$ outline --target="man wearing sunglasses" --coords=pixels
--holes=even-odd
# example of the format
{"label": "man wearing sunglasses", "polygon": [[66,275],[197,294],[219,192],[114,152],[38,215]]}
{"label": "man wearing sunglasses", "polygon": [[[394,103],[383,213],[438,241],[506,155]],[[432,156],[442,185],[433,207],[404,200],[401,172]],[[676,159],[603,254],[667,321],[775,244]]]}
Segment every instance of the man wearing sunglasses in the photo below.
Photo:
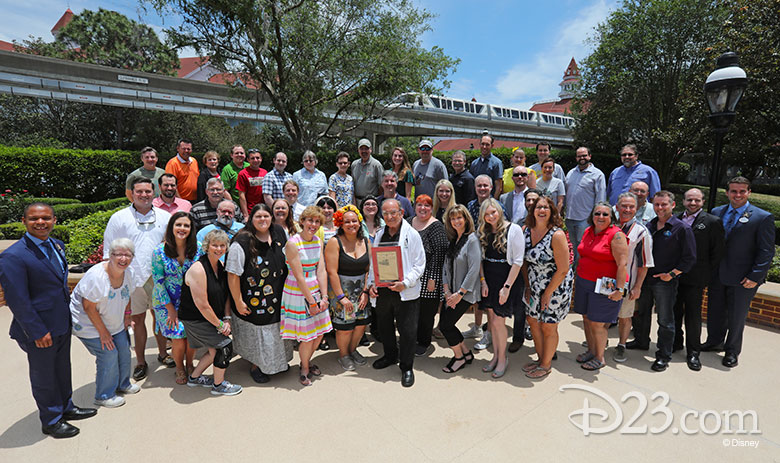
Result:
{"label": "man wearing sunglasses", "polygon": [[614,169],[610,175],[607,187],[607,198],[612,205],[616,205],[620,194],[629,190],[633,182],[642,181],[648,185],[648,198],[653,198],[656,192],[661,189],[660,181],[658,173],[651,167],[638,160],[638,149],[636,145],[632,144],[627,144],[622,148],[620,153],[621,161],[623,165]]}
{"label": "man wearing sunglasses", "polygon": [[500,195],[500,202],[504,207],[505,215],[511,222],[522,225],[527,213],[525,206],[525,192],[528,190],[527,183],[529,173],[525,166],[518,166],[513,169],[512,178],[515,186],[514,191]]}
{"label": "man wearing sunglasses", "polygon": [[413,170],[416,184],[415,191],[416,196],[425,194],[433,198],[435,195],[435,186],[438,181],[442,179],[449,179],[446,167],[442,161],[433,156],[433,143],[428,139],[420,141],[418,148],[418,152],[420,159],[415,162],[413,166]]}

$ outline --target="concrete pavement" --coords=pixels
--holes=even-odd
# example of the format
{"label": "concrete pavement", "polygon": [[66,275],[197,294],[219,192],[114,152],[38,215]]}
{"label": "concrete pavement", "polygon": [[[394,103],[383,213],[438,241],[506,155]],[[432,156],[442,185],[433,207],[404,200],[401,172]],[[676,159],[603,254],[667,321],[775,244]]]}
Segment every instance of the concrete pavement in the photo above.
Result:
{"label": "concrete pavement", "polygon": [[[0,383],[0,461],[180,461],[198,459],[232,461],[334,461],[411,462],[536,461],[660,461],[710,462],[729,461],[778,461],[780,457],[780,415],[778,411],[778,332],[747,326],[740,366],[730,370],[720,365],[721,354],[702,353],[703,371],[689,372],[682,353],[676,353],[668,371],[654,374],[650,369],[652,353],[629,351],[629,362],[615,365],[607,351],[608,366],[595,374],[581,369],[575,360],[583,338],[580,316],[570,315],[560,326],[559,356],[549,377],[534,383],[520,372],[533,353],[528,344],[512,355],[506,377],[496,381],[480,371],[492,354],[480,351],[474,363],[453,376],[441,372],[451,353],[440,340],[432,356],[415,360],[416,384],[410,389],[401,388],[399,369],[374,370],[368,365],[346,373],[339,367],[335,350],[316,353],[314,360],[325,374],[306,389],[297,384],[297,355],[289,372],[274,376],[268,385],[253,384],[245,360],[235,360],[228,369],[227,379],[244,386],[243,394],[233,397],[214,397],[205,389],[174,385],[174,372],[156,363],[154,341],[150,338],[146,356],[152,369],[139,394],[128,396],[126,405],[117,409],[101,409],[95,418],[74,423],[83,431],[75,438],[59,441],[42,435],[29,385],[25,354],[4,333],[0,338],[0,369],[5,377]],[[74,400],[80,406],[91,406],[95,387],[94,359],[75,337],[72,349]],[[744,430],[760,429],[760,434],[726,433],[722,411],[756,411],[757,425],[748,417]],[[603,421],[593,411],[588,436],[571,421],[582,427],[584,408],[603,409],[608,417]],[[10,309],[0,308],[0,326],[4,332],[11,322]],[[381,346],[359,348],[371,362],[381,353]],[[562,389],[560,387],[595,387],[610,400],[584,390]],[[464,330],[473,318],[468,313],[460,323]],[[610,346],[616,345],[616,332],[611,331]],[[692,413],[705,416],[702,424]],[[732,417],[731,427],[737,429],[737,419]],[[619,413],[606,401],[613,400]],[[611,424],[616,429],[602,434]]]}

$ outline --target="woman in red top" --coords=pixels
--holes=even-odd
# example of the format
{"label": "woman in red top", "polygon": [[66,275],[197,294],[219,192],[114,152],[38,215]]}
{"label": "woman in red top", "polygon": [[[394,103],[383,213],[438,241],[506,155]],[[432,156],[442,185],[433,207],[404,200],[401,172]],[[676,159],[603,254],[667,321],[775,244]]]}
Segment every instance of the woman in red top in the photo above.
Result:
{"label": "woman in red top", "polygon": [[607,296],[596,292],[596,281],[603,277],[611,278],[617,282],[626,282],[628,250],[627,238],[616,225],[617,221],[608,202],[598,202],[587,219],[590,226],[585,231],[577,249],[580,256],[577,270],[574,311],[583,315],[585,336],[589,350],[577,356],[577,360],[585,370],[597,370],[605,366],[604,355],[607,339],[607,330],[610,324],[616,321],[623,297],[623,284],[621,283]]}

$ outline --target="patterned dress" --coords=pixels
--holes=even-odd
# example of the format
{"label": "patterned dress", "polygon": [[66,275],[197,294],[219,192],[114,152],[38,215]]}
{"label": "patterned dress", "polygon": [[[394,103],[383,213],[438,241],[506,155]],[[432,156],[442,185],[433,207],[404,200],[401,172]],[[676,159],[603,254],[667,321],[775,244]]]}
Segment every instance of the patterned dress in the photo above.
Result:
{"label": "patterned dress", "polygon": [[[281,324],[280,329],[282,338],[297,340],[302,342],[311,341],[323,334],[332,331],[332,326],[328,310],[312,315],[308,314],[307,303],[287,260],[288,275],[284,285],[281,303]],[[304,241],[299,233],[288,239],[297,247],[305,281],[314,299],[318,301],[322,300],[316,273],[322,250],[322,243],[318,237],[314,236],[312,241]]]}
{"label": "patterned dress", "polygon": [[166,304],[172,303],[178,312],[179,307],[184,274],[202,255],[200,247],[192,260],[186,259],[181,266],[177,259],[168,257],[164,251],[165,243],[161,243],[155,248],[152,258],[152,277],[154,282],[153,295],[153,305],[155,320],[155,330],[167,338],[174,339],[186,339],[183,323],[179,321],[177,326],[172,328],[167,325],[167,313]]}
{"label": "patterned dress", "polygon": [[525,229],[525,260],[528,265],[528,275],[534,307],[527,307],[527,315],[532,317],[543,323],[559,323],[564,319],[569,311],[569,304],[572,292],[573,282],[573,272],[570,266],[563,281],[554,292],[551,298],[546,311],[540,312],[539,307],[541,296],[550,283],[557,268],[554,258],[552,246],[552,236],[558,228],[552,227],[534,247],[532,244],[530,227]]}
{"label": "patterned dress", "polygon": [[[421,289],[419,298],[443,300],[442,281],[442,273],[445,256],[449,243],[443,223],[437,220],[433,222],[421,231],[418,231],[422,241],[426,256],[426,267],[420,279]],[[436,285],[433,293],[427,290],[428,279],[433,279]],[[411,224],[412,220],[411,218],[407,220]]]}

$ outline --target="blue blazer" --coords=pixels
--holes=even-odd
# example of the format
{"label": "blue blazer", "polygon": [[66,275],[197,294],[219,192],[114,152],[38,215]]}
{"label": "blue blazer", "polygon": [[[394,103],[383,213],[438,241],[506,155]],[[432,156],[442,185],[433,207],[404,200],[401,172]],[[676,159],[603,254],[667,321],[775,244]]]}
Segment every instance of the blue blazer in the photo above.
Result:
{"label": "blue blazer", "polygon": [[[749,204],[744,214],[739,218],[727,238],[725,252],[719,266],[718,276],[721,284],[732,286],[740,285],[741,280],[745,277],[759,284],[764,283],[774,257],[775,231],[773,214]],[[712,210],[712,214],[719,217],[722,221],[730,205],[723,205]],[[738,222],[741,217],[748,218],[746,223]]]}
{"label": "blue blazer", "polygon": [[13,319],[10,329],[10,337],[24,343],[36,341],[50,332],[52,336],[67,334],[72,326],[69,307],[70,293],[67,282],[67,265],[62,241],[51,238],[66,267],[65,273],[55,268],[44,253],[26,235],[0,254],[0,280],[7,304],[13,313]]}

